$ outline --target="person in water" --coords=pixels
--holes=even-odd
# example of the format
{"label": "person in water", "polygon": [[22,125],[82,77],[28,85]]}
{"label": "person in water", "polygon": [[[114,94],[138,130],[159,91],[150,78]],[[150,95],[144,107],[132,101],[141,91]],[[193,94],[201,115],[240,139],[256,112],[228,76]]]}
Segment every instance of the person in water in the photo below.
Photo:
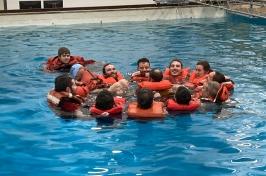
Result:
{"label": "person in water", "polygon": [[44,71],[50,72],[55,71],[69,72],[70,69],[72,65],[76,64],[80,64],[84,66],[88,64],[91,64],[95,62],[94,60],[85,60],[83,57],[79,56],[72,56],[69,49],[65,47],[62,47],[58,49],[58,55],[54,57],[49,58],[48,60],[43,66]]}
{"label": "person in water", "polygon": [[111,92],[107,90],[101,90],[103,91],[99,92],[96,98],[95,103],[90,109],[91,114],[94,115],[107,116],[112,115],[121,114],[125,104],[125,98],[113,96]]}
{"label": "person in water", "polygon": [[208,62],[204,60],[197,62],[195,70],[192,72],[187,83],[185,85],[191,89],[195,89],[198,86],[202,86],[206,81],[208,77],[208,74],[212,71],[210,66]]}
{"label": "person in water", "polygon": [[74,94],[73,91],[76,87],[76,86],[72,78],[67,74],[63,74],[55,78],[55,86],[53,90],[49,91],[48,95],[47,96],[47,100],[49,104],[52,108],[58,109],[65,112],[69,112],[73,113],[77,111],[81,106],[84,101],[84,99]]}
{"label": "person in water", "polygon": [[131,80],[134,81],[138,82],[147,81],[149,80],[149,73],[151,69],[150,66],[150,62],[148,58],[142,58],[140,59],[139,59],[137,63],[138,67],[137,66],[137,71],[131,74]]}
{"label": "person in water", "polygon": [[102,71],[102,75],[97,76],[104,82],[102,83],[104,83],[110,86],[115,83],[122,79],[124,79],[123,75],[118,71],[117,70],[113,64],[109,63],[108,63],[104,65]]}
{"label": "person in water", "polygon": [[183,64],[180,59],[174,58],[170,63],[168,68],[165,70],[164,75],[164,79],[168,80],[173,84],[179,84],[179,85],[184,83],[188,78],[189,74],[189,68],[183,68]]}
{"label": "person in water", "polygon": [[138,89],[136,95],[137,93],[137,101],[132,101],[134,102],[129,103],[127,111],[128,117],[135,118],[163,118],[169,112],[167,112],[163,102],[160,102],[154,101],[154,95],[152,91],[148,89]]}

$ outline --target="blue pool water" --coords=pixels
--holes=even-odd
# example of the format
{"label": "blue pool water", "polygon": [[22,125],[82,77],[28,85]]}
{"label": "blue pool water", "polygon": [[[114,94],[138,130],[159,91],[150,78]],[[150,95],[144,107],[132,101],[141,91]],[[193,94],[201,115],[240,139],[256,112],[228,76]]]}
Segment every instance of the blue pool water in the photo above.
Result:
{"label": "blue pool water", "polygon": [[[0,175],[149,175],[266,175],[266,169],[266,112],[265,108],[266,98],[266,76],[265,72],[266,60],[266,26],[222,18],[220,19],[195,19],[172,21],[161,21],[89,25],[5,28],[0,29],[0,94],[0,149]],[[72,53],[94,58],[100,61],[106,61],[114,63],[124,74],[135,70],[137,59],[144,56],[151,58],[152,66],[164,68],[172,57],[177,56],[184,60],[184,65],[193,68],[198,59],[203,58],[209,61],[212,67],[225,73],[236,81],[236,88],[233,96],[235,107],[224,107],[222,115],[214,109],[200,111],[190,114],[172,114],[163,120],[143,122],[132,120],[125,120],[109,126],[93,120],[65,120],[55,115],[49,108],[46,101],[46,94],[53,86],[53,81],[57,74],[49,74],[41,71],[40,66],[48,56],[55,55],[59,46],[66,46],[70,48]]]}

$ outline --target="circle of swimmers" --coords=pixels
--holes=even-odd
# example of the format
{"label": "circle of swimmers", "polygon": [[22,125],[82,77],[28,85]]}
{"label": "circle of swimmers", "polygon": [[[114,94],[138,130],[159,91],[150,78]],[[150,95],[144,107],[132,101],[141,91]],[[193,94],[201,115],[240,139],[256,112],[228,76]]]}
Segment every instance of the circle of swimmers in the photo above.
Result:
{"label": "circle of swimmers", "polygon": [[[47,96],[48,105],[53,109],[74,117],[101,117],[121,115],[124,111],[129,118],[162,118],[166,116],[169,111],[193,112],[200,107],[202,101],[206,101],[216,103],[222,103],[228,101],[234,87],[234,82],[222,73],[212,70],[208,62],[203,60],[196,63],[195,70],[190,71],[188,67],[184,67],[180,59],[175,58],[169,63],[169,67],[162,71],[157,68],[151,69],[149,59],[143,57],[137,61],[137,71],[130,75],[130,80],[126,80],[120,71],[118,71],[112,63],[107,63],[102,66],[102,75],[94,73],[88,69],[88,65],[95,64],[95,60],[86,60],[80,56],[72,56],[68,48],[63,47],[58,49],[58,55],[49,59],[44,65],[44,70],[48,72],[60,71],[65,72],[55,78],[54,89],[50,90]],[[128,96],[129,88],[134,87],[136,84],[133,94],[135,98],[130,100],[128,97],[132,98],[132,95]],[[88,103],[88,99],[92,100],[91,96],[94,96],[93,102]]]}

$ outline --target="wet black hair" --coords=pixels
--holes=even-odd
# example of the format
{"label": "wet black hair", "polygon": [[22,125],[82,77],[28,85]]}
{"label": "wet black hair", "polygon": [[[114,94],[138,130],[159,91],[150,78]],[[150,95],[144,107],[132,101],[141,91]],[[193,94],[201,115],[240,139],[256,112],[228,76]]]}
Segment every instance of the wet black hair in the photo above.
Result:
{"label": "wet black hair", "polygon": [[104,110],[108,110],[112,108],[113,108],[114,104],[115,104],[113,95],[108,90],[104,90],[102,91],[97,95],[96,100],[95,106],[97,109]]}
{"label": "wet black hair", "polygon": [[189,90],[185,87],[183,86],[179,86],[176,91],[175,95],[175,99],[178,104],[183,104],[188,105],[191,100],[191,94]]}
{"label": "wet black hair", "polygon": [[70,87],[71,89],[72,85],[72,79],[68,74],[64,74],[62,75],[61,75],[55,78],[55,91],[59,92],[61,91],[65,91],[67,87]]}
{"label": "wet black hair", "polygon": [[208,62],[209,61],[202,60],[200,61],[198,61],[196,65],[202,65],[205,72],[211,72],[212,71],[210,66]]}
{"label": "wet black hair", "polygon": [[139,89],[137,92],[137,99],[138,107],[142,109],[147,109],[151,107],[153,103],[153,92],[151,90],[147,89]]}
{"label": "wet black hair", "polygon": [[65,47],[62,47],[58,49],[58,56],[60,56],[64,54],[70,54],[70,50],[69,49]]}
{"label": "wet black hair", "polygon": [[224,74],[221,73],[217,71],[215,71],[215,73],[213,77],[212,81],[217,81],[215,82],[221,83],[226,82],[226,80]]}
{"label": "wet black hair", "polygon": [[173,58],[170,63],[169,66],[170,69],[171,64],[176,61],[180,63],[181,64],[181,68],[183,68],[183,64],[181,60],[177,58]]}
{"label": "wet black hair", "polygon": [[145,58],[140,58],[137,62],[138,67],[141,62],[145,62],[149,63],[150,66],[150,62],[149,59],[144,57]]}
{"label": "wet black hair", "polygon": [[161,70],[157,68],[153,69],[150,71],[150,77],[154,82],[158,82],[162,81],[163,77],[163,74]]}

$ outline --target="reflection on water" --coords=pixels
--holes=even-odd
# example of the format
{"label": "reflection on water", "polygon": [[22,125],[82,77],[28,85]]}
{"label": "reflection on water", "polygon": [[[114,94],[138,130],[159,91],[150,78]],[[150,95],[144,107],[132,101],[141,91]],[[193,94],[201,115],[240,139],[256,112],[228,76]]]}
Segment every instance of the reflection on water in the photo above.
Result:
{"label": "reflection on water", "polygon": [[[265,161],[264,157],[266,152],[265,133],[265,102],[266,98],[265,49],[266,33],[265,26],[261,25],[244,23],[225,19],[188,19],[175,21],[162,21],[89,25],[8,28],[0,29],[0,70],[1,74],[0,95],[0,121],[1,125],[0,134],[1,147],[0,156],[1,165],[0,170],[0,175],[65,175],[177,175],[199,175],[225,175],[235,173],[239,175],[263,175],[265,171]],[[60,118],[50,110],[46,102],[47,92],[53,87],[54,79],[58,74],[45,73],[40,70],[40,66],[48,56],[56,55],[57,49],[62,46],[70,47],[72,55],[80,55],[98,60],[100,64],[89,68],[100,73],[103,62],[112,62],[125,75],[134,71],[137,65],[136,60],[142,57],[149,57],[153,67],[165,68],[173,57],[178,57],[182,59],[185,67],[193,68],[200,58],[207,59],[210,63],[213,69],[220,71],[231,77],[235,81],[236,85],[232,101],[224,105],[205,104],[200,110],[190,114],[174,113],[169,114],[164,120],[150,121],[143,121],[127,120],[123,113],[122,118],[111,119],[72,120]],[[134,92],[133,88],[129,97],[133,97]]]}

